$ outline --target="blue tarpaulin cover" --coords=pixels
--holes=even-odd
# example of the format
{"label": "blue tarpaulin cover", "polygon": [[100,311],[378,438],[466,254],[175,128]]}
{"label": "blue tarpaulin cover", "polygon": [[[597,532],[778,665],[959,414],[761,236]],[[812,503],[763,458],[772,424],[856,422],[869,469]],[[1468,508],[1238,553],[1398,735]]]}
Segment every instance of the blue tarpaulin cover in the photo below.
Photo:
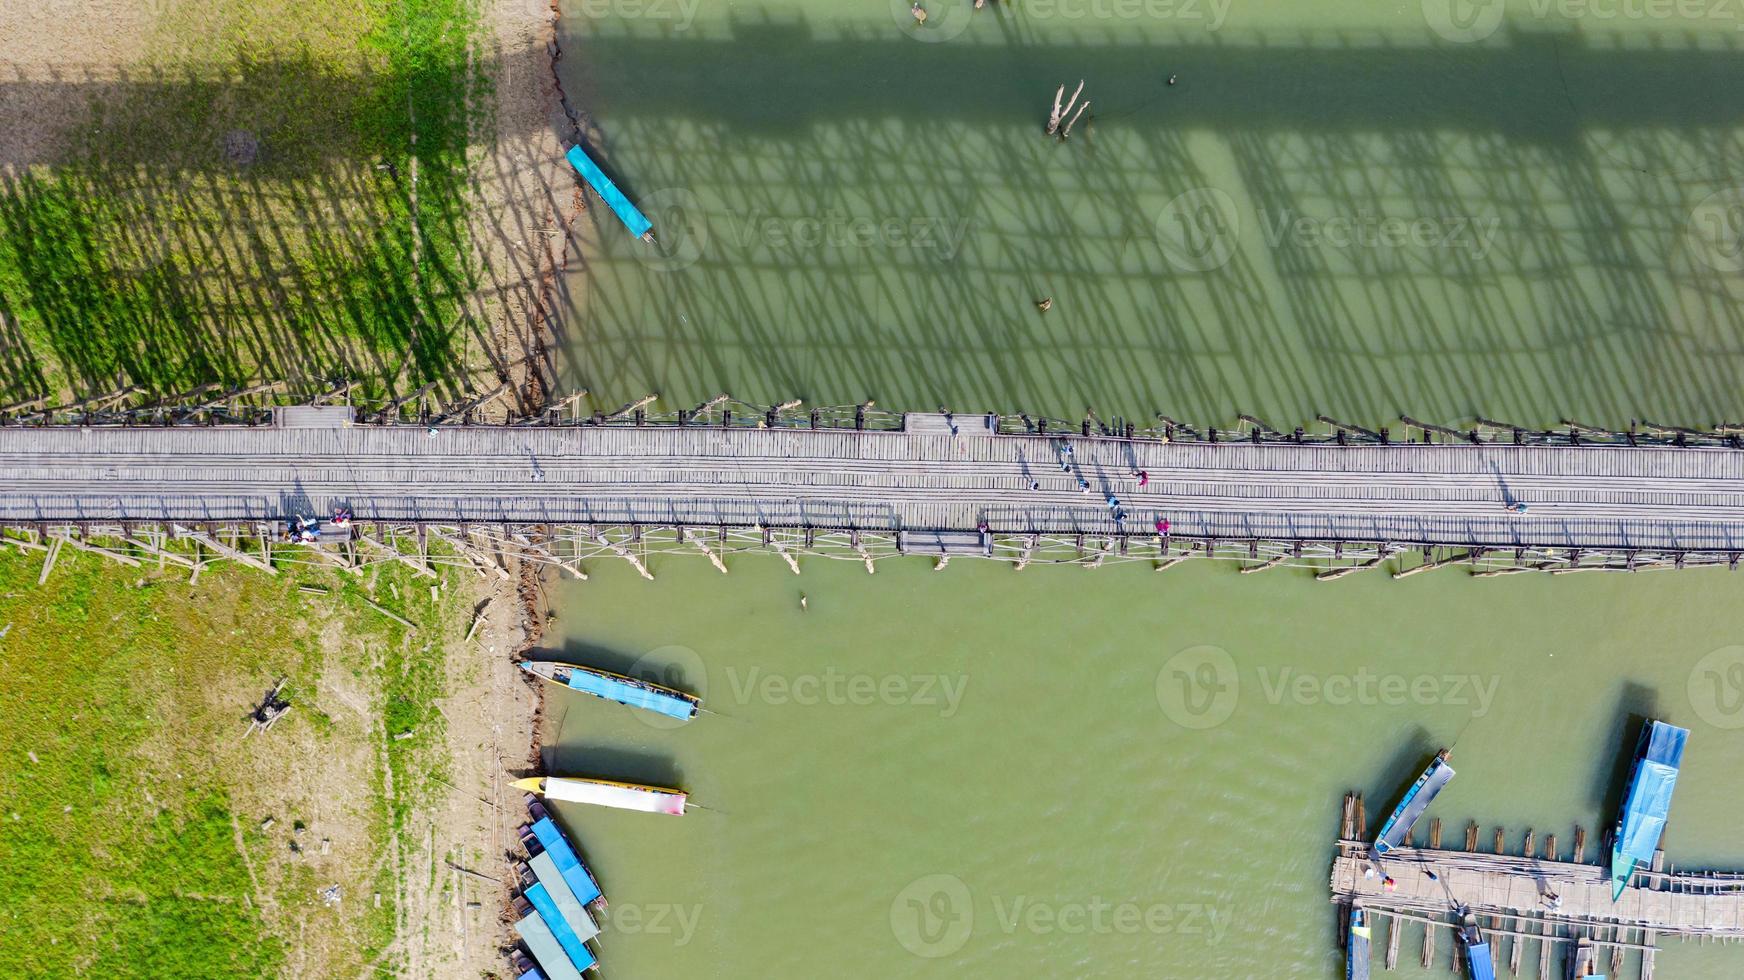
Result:
{"label": "blue tarpaulin cover", "polygon": [[534,967],[519,975],[518,980],[546,980],[545,976],[541,973],[537,967]]}
{"label": "blue tarpaulin cover", "polygon": [[1614,899],[1620,897],[1637,863],[1650,863],[1659,843],[1666,823],[1684,748],[1689,734],[1687,730],[1653,720],[1643,732],[1635,770],[1629,781],[1613,845],[1612,870]]}
{"label": "blue tarpaulin cover", "polygon": [[534,907],[558,943],[578,970],[585,970],[594,963],[594,958],[581,939],[566,921],[544,885],[536,883],[524,890],[524,895]]}
{"label": "blue tarpaulin cover", "polygon": [[556,867],[551,852],[545,851],[531,858],[527,866],[538,882],[545,887],[565,921],[584,943],[600,934],[599,926],[585,908]]}
{"label": "blue tarpaulin cover", "polygon": [[666,693],[648,689],[625,680],[580,669],[570,669],[566,686],[599,697],[683,720],[693,717],[697,708],[689,701]]}
{"label": "blue tarpaulin cover", "polygon": [[568,150],[567,157],[572,165],[593,188],[636,238],[640,238],[650,230],[652,224],[632,202],[618,189],[614,183],[578,145]]}
{"label": "blue tarpaulin cover", "polygon": [[1467,955],[1470,971],[1471,980],[1495,980],[1495,973],[1490,948],[1487,943],[1478,943],[1467,946]]}
{"label": "blue tarpaulin cover", "polygon": [[[553,980],[581,980],[580,971],[587,966],[579,967],[572,962],[551,932],[538,912],[534,911],[515,923],[514,929],[545,974]],[[592,954],[588,953],[588,965],[592,964]]]}
{"label": "blue tarpaulin cover", "polygon": [[560,874],[582,904],[586,905],[600,898],[601,892],[594,880],[550,817],[544,817],[532,824],[532,831],[546,852],[550,854]]}

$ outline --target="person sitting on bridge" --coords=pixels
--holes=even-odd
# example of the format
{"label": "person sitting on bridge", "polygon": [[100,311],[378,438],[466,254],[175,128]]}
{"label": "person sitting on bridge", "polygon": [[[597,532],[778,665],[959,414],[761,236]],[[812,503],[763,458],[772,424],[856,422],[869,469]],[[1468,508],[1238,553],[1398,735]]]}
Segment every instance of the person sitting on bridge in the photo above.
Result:
{"label": "person sitting on bridge", "polygon": [[353,517],[351,509],[343,507],[334,509],[333,522],[336,526],[344,526],[350,523]]}

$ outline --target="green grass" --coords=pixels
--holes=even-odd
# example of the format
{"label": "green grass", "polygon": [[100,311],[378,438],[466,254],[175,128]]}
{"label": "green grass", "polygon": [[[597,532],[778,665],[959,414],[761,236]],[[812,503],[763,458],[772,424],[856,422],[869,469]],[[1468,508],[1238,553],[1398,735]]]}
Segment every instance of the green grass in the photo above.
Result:
{"label": "green grass", "polygon": [[271,976],[283,958],[282,942],[265,934],[241,855],[234,845],[227,786],[199,750],[212,725],[199,688],[212,670],[258,671],[295,649],[295,641],[269,623],[250,622],[257,642],[233,645],[213,621],[198,622],[198,602],[157,587],[133,588],[125,575],[84,560],[65,564],[39,589],[29,562],[0,557],[0,621],[14,626],[0,646],[0,903],[0,976],[66,977],[78,973],[121,976]]}
{"label": "green grass", "polygon": [[[0,976],[268,977],[278,974],[294,945],[321,945],[331,966],[354,974],[389,947],[396,929],[392,848],[416,849],[422,843],[403,834],[411,814],[446,778],[444,726],[436,701],[447,688],[442,636],[458,635],[461,612],[446,591],[432,599],[429,585],[405,567],[380,567],[361,577],[303,571],[272,577],[240,568],[207,572],[198,586],[105,564],[91,556],[63,554],[45,586],[35,584],[41,561],[0,552],[0,624],[13,627],[0,646]],[[236,798],[286,780],[277,756],[304,730],[325,749],[357,748],[369,770],[360,828],[375,856],[358,864],[347,884],[347,920],[320,906],[315,894],[339,869],[288,859],[289,829],[313,814],[308,800],[271,814]],[[349,715],[344,726],[323,709],[321,625],[336,617],[341,644],[324,663],[356,676],[372,703],[370,726]],[[241,741],[243,714],[265,685],[288,676],[296,709],[270,736]],[[367,608],[367,595],[420,625],[410,631]],[[312,581],[332,590],[327,596],[303,596],[295,587]],[[307,847],[328,831],[317,821],[303,837]],[[277,818],[272,833],[259,826],[267,815]],[[296,785],[271,789],[295,797]]]}
{"label": "green grass", "polygon": [[[479,28],[472,0],[367,0],[350,43],[282,37],[274,44],[221,36],[162,67],[152,83],[120,88],[69,127],[72,146],[61,163],[0,183],[0,319],[0,402],[50,391],[86,393],[113,388],[121,376],[155,391],[173,391],[213,381],[350,377],[400,387],[459,378],[464,357],[464,301],[478,286],[468,234],[468,148],[487,123],[475,110],[489,91],[469,56]],[[252,163],[239,164],[226,153],[227,139],[247,132],[259,146]],[[321,0],[297,15],[318,23],[334,0]],[[355,5],[331,17],[359,16]]]}

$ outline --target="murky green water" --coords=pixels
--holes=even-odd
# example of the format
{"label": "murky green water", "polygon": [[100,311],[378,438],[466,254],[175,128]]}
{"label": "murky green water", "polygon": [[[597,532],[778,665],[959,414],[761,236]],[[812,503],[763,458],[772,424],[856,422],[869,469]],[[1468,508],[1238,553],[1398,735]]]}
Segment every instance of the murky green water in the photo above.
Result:
{"label": "murky green water", "polygon": [[[1244,579],[1225,566],[1025,570],[961,561],[936,574],[925,561],[885,565],[870,579],[856,564],[814,559],[797,579],[776,558],[739,558],[724,578],[699,558],[657,560],[655,584],[610,564],[560,593],[571,655],[615,668],[668,668],[719,714],[660,731],[620,707],[561,693],[553,700],[554,770],[679,783],[710,809],[672,820],[569,806],[561,814],[581,835],[613,901],[648,917],[625,935],[607,935],[604,961],[616,976],[816,977],[1332,977],[1339,968],[1326,882],[1341,792],[1362,789],[1378,811],[1441,744],[1456,740],[1458,779],[1435,805],[1456,847],[1467,819],[1508,828],[1511,849],[1529,826],[1571,845],[1573,824],[1596,828],[1613,809],[1635,725],[1648,714],[1695,729],[1666,844],[1674,862],[1738,867],[1736,760],[1744,749],[1744,717],[1714,699],[1708,669],[1742,661],[1744,647],[1701,660],[1744,639],[1734,580],[1723,572],[1473,581],[1454,571],[1396,583],[1377,575],[1324,584],[1288,571]],[[1738,950],[1687,946],[1663,953],[1661,976],[1737,976]],[[1221,697],[1182,683],[1221,654],[1229,656]]]}
{"label": "murky green water", "polygon": [[[1462,1],[1229,3],[1221,15],[1204,0],[1025,0],[977,13],[935,0],[929,27],[913,38],[904,0],[783,0],[764,4],[661,0],[575,0],[562,69],[573,101],[593,114],[602,156],[654,219],[662,249],[634,243],[602,208],[572,286],[568,370],[612,405],[655,389],[678,401],[729,391],[751,400],[846,404],[873,397],[888,406],[1170,415],[1225,424],[1247,411],[1284,426],[1321,412],[1366,420],[1572,417],[1618,425],[1654,415],[1701,423],[1744,413],[1734,380],[1744,366],[1740,306],[1744,12],[1718,6],[1689,18],[1565,17],[1581,0],[1508,3],[1509,21],[1473,44],[1444,39],[1483,34],[1489,9]],[[1084,79],[1094,118],[1061,145],[1041,133],[1057,86]],[[1466,30],[1424,16],[1445,2],[1479,18]]]}
{"label": "murky green water", "polygon": [[[1738,235],[1741,24],[1723,13],[1681,20],[1563,16],[1566,5],[1514,4],[1491,34],[1490,7],[1325,3],[1206,6],[1033,0],[975,14],[936,2],[918,39],[903,3],[600,1],[568,10],[563,73],[572,101],[594,113],[608,165],[655,219],[663,249],[648,252],[601,212],[570,285],[566,369],[609,407],[656,389],[678,406],[727,390],[750,400],[842,403],[1170,415],[1226,425],[1241,410],[1285,426],[1322,412],[1378,424],[1394,417],[1699,421],[1742,415]],[[606,667],[667,666],[720,714],[662,731],[609,704],[553,698],[552,770],[681,783],[710,809],[676,820],[565,807],[621,915],[602,946],[607,975],[758,977],[1304,977],[1339,975],[1326,881],[1341,792],[1359,788],[1383,808],[1439,745],[1457,738],[1459,779],[1436,806],[1456,843],[1465,820],[1559,834],[1609,818],[1634,724],[1651,714],[1695,729],[1667,843],[1674,862],[1744,866],[1732,773],[1744,741],[1727,695],[1744,636],[1735,579],[1722,573],[1473,580],[1454,570],[1396,583],[1374,574],[1326,584],[1283,570],[1242,578],[1226,567],[1059,569],[889,563],[878,573],[816,559],[795,579],[776,558],[736,558],[728,577],[691,557],[655,561],[655,584],[612,562],[558,596],[571,654]],[[1096,117],[1062,146],[1039,134],[1056,86],[1083,77]],[[1737,950],[1672,946],[1659,958],[1661,977],[1726,977],[1744,972]]]}

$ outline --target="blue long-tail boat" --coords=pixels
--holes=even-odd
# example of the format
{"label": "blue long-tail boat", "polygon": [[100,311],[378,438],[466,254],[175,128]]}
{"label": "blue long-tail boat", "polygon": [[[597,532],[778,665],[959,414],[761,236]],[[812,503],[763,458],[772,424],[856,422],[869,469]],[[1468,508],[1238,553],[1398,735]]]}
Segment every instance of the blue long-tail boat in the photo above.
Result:
{"label": "blue long-tail boat", "polygon": [[668,687],[610,672],[584,666],[542,661],[524,661],[518,665],[528,673],[561,686],[625,705],[650,711],[680,720],[689,720],[700,711],[700,699],[693,695]]}
{"label": "blue long-tail boat", "polygon": [[649,243],[653,242],[652,222],[632,203],[598,165],[580,146],[576,145],[568,150],[566,156],[574,169],[580,174],[635,237]]}
{"label": "blue long-tail boat", "polygon": [[1367,911],[1358,903],[1350,909],[1347,946],[1346,980],[1369,980],[1371,961],[1371,931]]}
{"label": "blue long-tail boat", "polygon": [[1465,950],[1470,980],[1495,980],[1494,962],[1490,946],[1484,939],[1477,923],[1476,916],[1463,907],[1455,911],[1460,920],[1457,925],[1458,937]]}
{"label": "blue long-tail boat", "polygon": [[1628,782],[1613,838],[1611,861],[1613,902],[1620,898],[1638,865],[1651,862],[1663,833],[1689,730],[1651,720],[1643,729],[1635,751],[1634,767]]}
{"label": "blue long-tail boat", "polygon": [[543,854],[550,856],[556,869],[581,905],[604,909],[607,904],[597,880],[581,859],[543,805],[536,799],[529,797],[527,803],[534,822],[521,828],[521,841],[531,860]]}
{"label": "blue long-tail boat", "polygon": [[1406,793],[1404,797],[1380,828],[1374,844],[1377,853],[1384,854],[1403,844],[1408,838],[1414,825],[1431,804],[1436,796],[1454,776],[1455,772],[1448,763],[1451,749],[1442,749],[1428,767]]}

